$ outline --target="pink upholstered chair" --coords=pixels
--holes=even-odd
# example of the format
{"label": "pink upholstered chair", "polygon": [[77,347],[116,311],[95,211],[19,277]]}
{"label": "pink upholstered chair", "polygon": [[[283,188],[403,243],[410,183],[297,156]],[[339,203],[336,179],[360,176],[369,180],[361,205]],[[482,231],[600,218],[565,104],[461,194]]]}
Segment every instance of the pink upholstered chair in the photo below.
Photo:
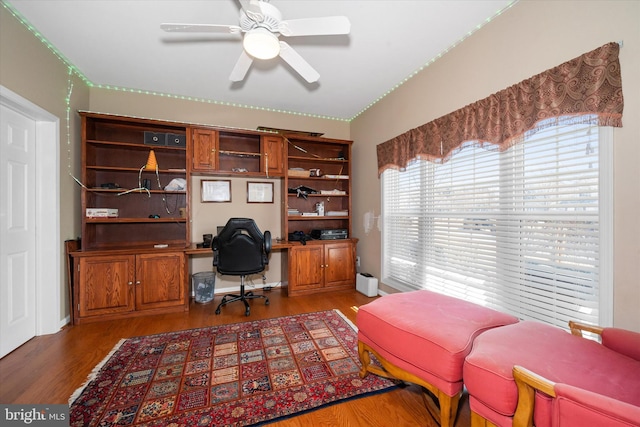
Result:
{"label": "pink upholstered chair", "polygon": [[609,427],[640,426],[640,407],[623,402],[604,395],[566,384],[551,382],[520,366],[515,366],[513,373],[520,394],[519,403],[523,401],[523,406],[516,410],[513,426],[528,426],[533,414],[533,407],[529,406],[531,401],[535,400],[534,393],[541,392],[553,399],[551,407],[551,427],[583,427],[588,426]]}
{"label": "pink upholstered chair", "polygon": [[[518,390],[518,405],[514,418],[514,426],[528,426],[532,422],[535,408],[535,393],[540,392],[553,399],[551,407],[551,427],[611,426],[640,426],[640,406],[635,405],[595,392],[563,383],[555,383],[520,366],[514,366],[513,374]],[[573,335],[582,336],[582,330],[599,335],[603,346],[640,362],[640,333],[630,331],[617,328],[605,328],[570,322],[569,326]],[[640,378],[631,378],[628,380],[638,382]]]}
{"label": "pink upholstered chair", "polygon": [[579,335],[583,329],[602,335],[602,345],[594,341],[574,336],[559,328],[537,322],[524,321],[515,324],[489,330],[478,337],[471,352],[465,360],[463,377],[469,393],[472,427],[505,426],[526,427],[534,425],[538,427],[573,426],[640,426],[640,333],[613,328],[601,328],[570,323],[573,335]]}

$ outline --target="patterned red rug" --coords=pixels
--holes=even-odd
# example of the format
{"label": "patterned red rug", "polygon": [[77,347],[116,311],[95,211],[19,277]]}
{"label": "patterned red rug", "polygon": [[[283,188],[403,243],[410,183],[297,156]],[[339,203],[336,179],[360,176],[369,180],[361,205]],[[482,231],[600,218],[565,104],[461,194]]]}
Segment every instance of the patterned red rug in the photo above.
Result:
{"label": "patterned red rug", "polygon": [[363,380],[359,376],[360,365],[357,353],[357,333],[354,326],[337,310],[306,314],[139,337],[121,341],[106,361],[94,369],[89,382],[70,398],[70,426],[249,426],[273,421],[349,399],[389,390],[395,385],[391,381],[370,374]]}

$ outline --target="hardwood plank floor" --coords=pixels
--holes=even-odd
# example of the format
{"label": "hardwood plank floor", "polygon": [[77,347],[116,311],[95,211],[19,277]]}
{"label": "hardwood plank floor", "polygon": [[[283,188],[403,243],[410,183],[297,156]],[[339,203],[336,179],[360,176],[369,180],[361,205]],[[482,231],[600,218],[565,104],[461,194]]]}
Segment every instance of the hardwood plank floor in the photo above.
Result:
{"label": "hardwood plank floor", "polygon": [[[251,301],[251,314],[249,318],[244,316],[244,306],[238,302],[224,307],[221,315],[215,315],[214,310],[221,297],[217,295],[213,302],[208,304],[191,303],[190,312],[141,317],[137,318],[102,322],[67,327],[56,334],[36,337],[0,360],[0,403],[41,404],[66,404],[70,395],[83,384],[94,367],[101,362],[117,343],[124,338],[216,325],[241,322],[337,308],[355,323],[356,313],[354,308],[373,300],[355,291],[346,291],[310,296],[288,298],[282,294],[280,288],[267,293],[271,303],[266,307],[261,300]],[[417,426],[434,427],[438,425],[430,416],[424,404],[421,389],[416,386],[409,386],[389,392],[341,403],[272,424],[277,427],[330,426],[361,426],[365,427],[404,426]],[[467,396],[463,395],[455,427],[469,427],[470,419]]]}

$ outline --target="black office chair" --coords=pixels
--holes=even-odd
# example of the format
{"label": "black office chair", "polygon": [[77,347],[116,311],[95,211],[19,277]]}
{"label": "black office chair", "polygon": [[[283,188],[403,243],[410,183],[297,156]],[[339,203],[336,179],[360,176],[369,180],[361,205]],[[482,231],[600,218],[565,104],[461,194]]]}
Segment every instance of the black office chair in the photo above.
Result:
{"label": "black office chair", "polygon": [[249,299],[262,298],[266,300],[264,305],[269,305],[269,299],[264,295],[254,295],[252,291],[245,292],[245,279],[246,275],[262,272],[268,264],[269,255],[271,251],[271,235],[268,230],[262,234],[253,219],[243,218],[231,218],[217,236],[213,237],[212,248],[214,254],[213,263],[219,273],[223,275],[241,276],[240,295],[231,294],[225,295],[214,313],[220,314],[222,306],[237,301],[242,301],[245,305],[245,315],[250,316]]}

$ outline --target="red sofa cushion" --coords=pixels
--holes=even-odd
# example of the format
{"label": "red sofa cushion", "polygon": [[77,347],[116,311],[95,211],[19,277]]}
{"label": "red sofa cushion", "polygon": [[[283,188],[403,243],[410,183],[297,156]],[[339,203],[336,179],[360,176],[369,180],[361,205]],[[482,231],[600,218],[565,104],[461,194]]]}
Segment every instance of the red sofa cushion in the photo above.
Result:
{"label": "red sofa cushion", "polygon": [[368,345],[394,365],[427,381],[450,396],[454,395],[462,389],[462,367],[465,356],[469,353],[474,339],[488,329],[519,321],[516,317],[456,298],[425,290],[387,295],[359,308],[357,315],[357,321],[359,340]]}
{"label": "red sofa cushion", "polygon": [[[572,335],[562,329],[537,322],[524,321],[519,323],[490,330],[480,336],[475,340],[473,348],[464,363],[464,381],[470,395],[485,407],[503,416],[511,417],[516,410],[518,392],[512,374],[513,365],[520,365],[554,382],[560,382],[607,396],[640,407],[640,362],[611,350],[594,341]],[[536,400],[535,418],[539,425],[548,425],[551,400]],[[484,417],[492,421],[484,410]]]}

